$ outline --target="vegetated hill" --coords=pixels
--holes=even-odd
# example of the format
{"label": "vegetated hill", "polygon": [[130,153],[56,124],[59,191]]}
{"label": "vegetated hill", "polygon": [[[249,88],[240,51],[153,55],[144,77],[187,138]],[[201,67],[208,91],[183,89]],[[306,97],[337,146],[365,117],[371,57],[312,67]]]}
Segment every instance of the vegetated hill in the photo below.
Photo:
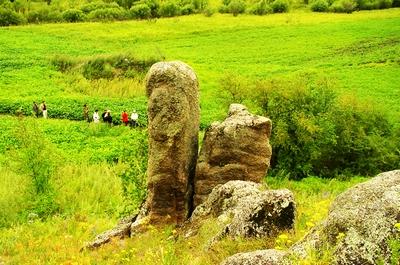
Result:
{"label": "vegetated hill", "polygon": [[[2,112],[14,112],[22,104],[26,113],[30,112],[31,101],[45,99],[49,105],[49,116],[57,117],[56,113],[77,112],[74,116],[79,118],[82,104],[88,101],[91,109],[107,107],[107,100],[113,108],[120,100],[128,107],[146,109],[142,83],[134,79],[115,77],[87,81],[81,71],[59,72],[52,63],[52,59],[61,57],[67,60],[94,60],[99,57],[132,54],[141,58],[164,58],[168,60],[181,60],[191,65],[199,76],[201,89],[202,125],[224,116],[228,104],[220,90],[219,80],[227,73],[233,73],[253,80],[280,77],[288,78],[297,73],[318,73],[335,82],[335,89],[341,93],[349,93],[377,104],[395,119],[400,111],[398,106],[399,92],[400,9],[376,11],[360,12],[347,15],[298,12],[264,17],[252,16],[242,16],[238,18],[222,15],[209,18],[201,16],[187,16],[176,19],[162,19],[155,21],[104,23],[55,24],[4,28],[0,28],[0,69],[0,83]],[[67,111],[61,110],[66,104],[70,107]]]}

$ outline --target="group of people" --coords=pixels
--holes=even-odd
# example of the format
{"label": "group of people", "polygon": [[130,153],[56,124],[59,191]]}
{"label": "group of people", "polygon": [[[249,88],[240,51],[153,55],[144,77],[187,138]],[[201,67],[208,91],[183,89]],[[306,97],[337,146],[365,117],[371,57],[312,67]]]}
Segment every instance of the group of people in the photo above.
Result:
{"label": "group of people", "polygon": [[[129,120],[129,114],[124,110],[121,115],[121,119],[122,123],[126,126],[130,125],[132,127],[136,127],[138,124],[138,120],[139,116],[135,109],[132,113]],[[111,125],[113,121],[113,118],[110,110],[104,110],[100,117],[98,109],[96,109],[92,116],[93,122],[95,123],[99,123],[101,118],[104,123],[107,123]],[[86,103],[83,107],[83,112],[84,120],[88,121],[89,123],[89,109]]]}
{"label": "group of people", "polygon": [[[121,115],[121,119],[122,123],[126,126],[130,125],[132,127],[136,127],[138,124],[138,120],[139,116],[135,109],[131,114],[129,119],[129,116],[125,109]],[[98,110],[99,109],[96,109],[92,116],[93,121],[94,123],[98,123],[100,122],[100,118],[101,116],[102,121],[111,125],[113,121],[113,118],[110,110],[104,110],[104,111],[101,115],[100,117]],[[47,111],[47,106],[45,101],[41,101],[43,102],[39,106],[34,100],[32,107],[33,114],[35,117],[39,117],[41,113],[43,116],[46,120],[48,116]],[[90,122],[89,113],[89,108],[87,104],[83,104],[83,117],[85,121]]]}
{"label": "group of people", "polygon": [[45,101],[42,101],[42,102],[39,107],[35,101],[33,101],[33,103],[32,107],[33,113],[35,117],[39,117],[41,112],[42,116],[43,114],[43,118],[47,119],[48,115],[47,114],[47,106]]}

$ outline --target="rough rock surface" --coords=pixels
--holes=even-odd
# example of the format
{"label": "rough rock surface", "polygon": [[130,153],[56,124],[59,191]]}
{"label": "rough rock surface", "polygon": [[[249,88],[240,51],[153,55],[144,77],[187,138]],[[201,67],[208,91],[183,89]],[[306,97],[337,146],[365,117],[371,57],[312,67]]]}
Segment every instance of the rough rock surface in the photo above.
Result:
{"label": "rough rock surface", "polygon": [[197,78],[193,70],[187,65],[181,62],[175,61],[173,62],[162,62],[154,64],[150,69],[147,77],[146,92],[149,99],[148,104],[149,159],[148,164],[148,195],[145,205],[149,223],[156,224],[179,224],[187,219],[192,209],[193,181],[198,149],[199,115],[199,99]]}
{"label": "rough rock surface", "polygon": [[264,177],[269,166],[271,154],[271,147],[269,143],[269,138],[271,134],[271,121],[267,118],[250,114],[245,106],[238,104],[230,104],[228,117],[222,123],[218,122],[214,122],[207,130],[205,134],[202,147],[197,164],[194,188],[195,187],[194,205],[196,206],[203,202],[206,197],[216,185],[225,183],[231,180],[240,180],[258,182]]}
{"label": "rough rock surface", "polygon": [[307,248],[319,250],[327,244],[335,249],[333,254],[334,258],[333,264],[349,265],[352,264],[377,264],[377,259],[385,257],[385,264],[389,264],[390,250],[388,246],[388,240],[395,236],[400,236],[394,225],[400,222],[400,170],[396,170],[383,173],[366,182],[359,184],[343,193],[337,197],[331,206],[327,219],[318,226],[313,229],[306,237],[292,248],[292,252],[303,257],[307,255]]}
{"label": "rough rock surface", "polygon": [[215,187],[204,203],[198,206],[193,213],[189,223],[194,224],[199,223],[209,218],[216,218],[225,225],[223,229],[209,242],[212,243],[226,236],[256,237],[261,236],[271,236],[276,235],[278,231],[290,229],[293,227],[295,215],[295,205],[292,193],[288,190],[263,190],[263,186],[254,182],[238,181],[230,181],[222,185]]}
{"label": "rough rock surface", "polygon": [[252,252],[246,253],[239,253],[232,256],[223,261],[220,265],[276,265],[282,258],[285,254],[287,252],[276,250],[270,249],[268,250],[260,250]]}
{"label": "rough rock surface", "polygon": [[[331,264],[346,265],[373,265],[378,264],[378,260],[383,261],[383,264],[390,264],[391,249],[388,245],[388,241],[393,238],[400,238],[400,232],[396,229],[395,224],[400,222],[400,170],[396,170],[383,173],[368,181],[357,185],[338,196],[331,206],[327,219],[317,226],[312,229],[303,239],[290,248],[287,254],[283,254],[281,259],[272,264],[292,264],[288,256],[294,256],[298,259],[306,258],[309,252],[321,252],[327,247],[334,250]],[[247,253],[246,256],[249,260],[253,258],[253,253]]]}

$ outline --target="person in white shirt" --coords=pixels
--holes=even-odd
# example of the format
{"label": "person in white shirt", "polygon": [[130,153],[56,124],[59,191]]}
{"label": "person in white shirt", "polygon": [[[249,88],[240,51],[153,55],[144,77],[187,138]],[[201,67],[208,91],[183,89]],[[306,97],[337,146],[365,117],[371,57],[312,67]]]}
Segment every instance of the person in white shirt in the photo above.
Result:
{"label": "person in white shirt", "polygon": [[131,121],[131,127],[135,127],[137,126],[138,114],[135,109],[134,111],[133,109],[132,115],[131,113],[131,118],[130,123]]}
{"label": "person in white shirt", "polygon": [[100,119],[98,112],[98,110],[95,110],[94,114],[93,112],[93,119],[94,123],[99,123]]}

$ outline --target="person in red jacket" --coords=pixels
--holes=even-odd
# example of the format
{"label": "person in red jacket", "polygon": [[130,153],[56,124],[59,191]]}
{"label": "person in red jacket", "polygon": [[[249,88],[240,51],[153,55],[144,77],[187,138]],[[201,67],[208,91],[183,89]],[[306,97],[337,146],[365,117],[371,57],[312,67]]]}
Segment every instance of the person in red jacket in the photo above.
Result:
{"label": "person in red jacket", "polygon": [[124,125],[127,126],[129,122],[128,113],[124,110],[121,115],[121,118]]}

